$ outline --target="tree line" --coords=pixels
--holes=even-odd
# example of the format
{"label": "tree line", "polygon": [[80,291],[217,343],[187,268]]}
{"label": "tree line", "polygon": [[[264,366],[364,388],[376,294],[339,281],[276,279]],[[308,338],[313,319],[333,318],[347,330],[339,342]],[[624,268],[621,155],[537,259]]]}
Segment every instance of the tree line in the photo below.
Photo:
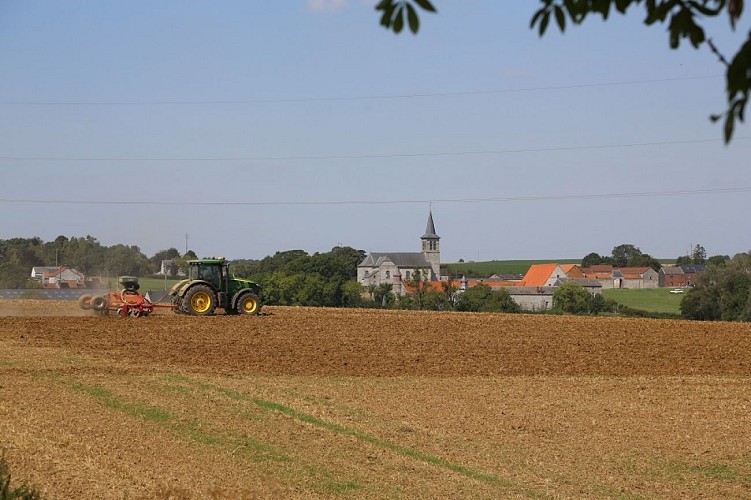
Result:
{"label": "tree line", "polygon": [[[490,312],[520,312],[519,308],[506,289],[494,290],[482,283],[459,294],[452,281],[435,284],[424,281],[421,273],[416,272],[405,283],[411,293],[403,296],[394,295],[391,284],[366,287],[356,281],[357,264],[365,258],[365,251],[338,245],[327,252],[309,254],[303,250],[282,251],[258,260],[234,260],[233,269],[235,276],[253,279],[262,286],[264,302],[271,305],[392,308],[428,310]],[[31,267],[59,265],[76,269],[87,275],[113,276],[124,275],[149,276],[159,272],[162,260],[174,260],[179,267],[185,260],[198,258],[192,250],[182,255],[174,248],[162,250],[147,258],[138,246],[120,244],[105,246],[91,236],[81,237],[58,236],[54,241],[46,242],[37,237],[0,240],[0,288],[21,288],[33,286],[30,277]],[[741,253],[732,258],[725,256],[707,257],[703,247],[697,244],[689,255],[679,258],[677,263],[706,265],[706,271],[697,277],[697,286],[688,291],[681,302],[681,315],[687,319],[710,320],[751,321],[751,253]],[[612,311],[615,304],[599,295],[592,295],[575,283],[568,283],[557,290],[553,296],[554,311],[576,314],[595,314]],[[629,243],[614,248],[610,256],[589,255],[582,260],[582,267],[604,262],[621,267],[654,265],[657,261]]]}
{"label": "tree line", "polygon": [[[161,252],[150,258],[143,254],[138,246],[119,244],[108,246],[103,245],[94,237],[88,235],[83,237],[73,237],[59,236],[53,241],[45,242],[38,237],[28,238],[14,238],[0,241],[0,288],[22,288],[32,286],[30,282],[31,268],[41,266],[62,266],[75,269],[87,275],[111,276],[126,275],[145,276],[157,273],[162,259]],[[193,253],[185,256],[190,258]]]}

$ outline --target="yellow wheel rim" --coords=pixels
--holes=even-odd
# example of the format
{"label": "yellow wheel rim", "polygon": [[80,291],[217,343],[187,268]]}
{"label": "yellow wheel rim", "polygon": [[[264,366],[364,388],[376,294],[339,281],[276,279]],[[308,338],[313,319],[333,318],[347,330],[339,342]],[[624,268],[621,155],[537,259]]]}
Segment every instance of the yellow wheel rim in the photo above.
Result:
{"label": "yellow wheel rim", "polygon": [[201,313],[206,312],[210,308],[211,304],[211,298],[209,294],[203,291],[199,291],[194,294],[191,298],[191,308],[196,312]]}
{"label": "yellow wheel rim", "polygon": [[252,314],[257,308],[257,302],[253,297],[249,297],[242,300],[242,305],[241,303],[243,313],[248,314]]}

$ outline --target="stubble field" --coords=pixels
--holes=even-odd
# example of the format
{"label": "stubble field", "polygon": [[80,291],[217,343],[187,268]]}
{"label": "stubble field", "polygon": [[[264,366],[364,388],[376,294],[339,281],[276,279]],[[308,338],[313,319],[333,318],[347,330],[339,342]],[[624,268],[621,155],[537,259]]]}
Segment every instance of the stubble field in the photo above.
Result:
{"label": "stubble field", "polygon": [[0,443],[15,479],[33,483],[46,498],[256,498],[260,497],[435,498],[747,498],[751,496],[751,325],[629,319],[268,307],[262,317],[182,317],[167,312],[147,318],[104,318],[77,311],[75,303],[44,301],[0,301]]}

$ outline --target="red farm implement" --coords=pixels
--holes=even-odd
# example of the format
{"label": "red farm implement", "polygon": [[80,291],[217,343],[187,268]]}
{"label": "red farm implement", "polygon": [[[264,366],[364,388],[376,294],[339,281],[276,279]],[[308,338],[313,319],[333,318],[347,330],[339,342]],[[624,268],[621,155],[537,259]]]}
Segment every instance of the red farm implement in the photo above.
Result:
{"label": "red farm implement", "polygon": [[119,281],[123,288],[119,290],[110,291],[103,295],[84,295],[79,298],[79,306],[85,310],[92,310],[101,315],[106,315],[115,314],[121,316],[145,317],[152,313],[156,307],[171,308],[172,304],[161,304],[153,303],[146,299],[142,294],[138,292],[139,286],[137,278],[126,276],[121,277]]}

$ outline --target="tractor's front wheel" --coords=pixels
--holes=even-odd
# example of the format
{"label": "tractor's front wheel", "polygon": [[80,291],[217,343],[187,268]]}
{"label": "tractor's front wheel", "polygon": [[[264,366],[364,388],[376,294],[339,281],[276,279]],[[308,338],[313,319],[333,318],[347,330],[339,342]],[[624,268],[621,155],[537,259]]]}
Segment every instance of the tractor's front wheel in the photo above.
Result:
{"label": "tractor's front wheel", "polygon": [[182,301],[184,311],[189,314],[193,315],[206,316],[214,314],[217,304],[217,300],[215,292],[209,287],[204,285],[196,285],[188,290]]}
{"label": "tractor's front wheel", "polygon": [[237,303],[236,310],[238,314],[249,315],[256,315],[259,313],[261,306],[259,297],[252,293],[246,293],[240,297]]}

